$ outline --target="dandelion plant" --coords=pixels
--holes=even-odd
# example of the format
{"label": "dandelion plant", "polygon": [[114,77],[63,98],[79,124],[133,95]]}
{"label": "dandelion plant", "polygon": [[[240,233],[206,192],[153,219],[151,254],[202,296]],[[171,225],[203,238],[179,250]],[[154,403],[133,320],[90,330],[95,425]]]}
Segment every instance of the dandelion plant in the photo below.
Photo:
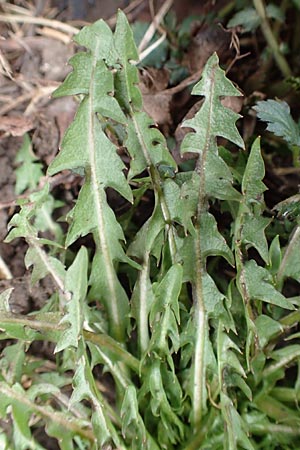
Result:
{"label": "dandelion plant", "polygon": [[[299,320],[299,297],[288,297],[283,288],[286,279],[300,280],[300,271],[295,248],[299,250],[299,227],[296,222],[291,245],[268,233],[272,219],[264,203],[264,162],[259,138],[245,144],[237,127],[239,115],[223,105],[222,98],[242,96],[220,66],[216,53],[210,57],[191,94],[203,97],[203,102],[193,118],[183,122],[182,126],[190,128],[181,145],[180,153],[194,153],[196,163],[187,171],[173,159],[164,136],[145,112],[139,85],[138,54],[131,29],[124,14],[120,10],[114,33],[102,19],[84,28],[74,37],[81,50],[69,60],[73,70],[54,93],[54,97],[77,96],[79,104],[75,117],[65,134],[59,151],[48,168],[48,179],[61,171],[73,171],[81,177],[79,194],[65,218],[64,233],[51,226],[41,226],[41,206],[47,201],[54,209],[55,202],[48,184],[21,202],[19,211],[12,217],[6,242],[23,237],[29,245],[24,264],[32,271],[32,284],[50,275],[56,287],[43,308],[27,315],[16,315],[11,311],[9,301],[10,291],[4,291],[0,297],[2,339],[12,340],[2,353],[0,388],[0,441],[6,449],[44,449],[35,431],[38,427],[55,439],[60,449],[175,449],[296,449],[300,438],[297,404],[299,400],[299,335],[292,329]],[[45,360],[32,358],[30,350],[35,341],[54,342],[52,368],[48,367]],[[109,199],[111,190],[126,206],[125,214],[118,214]],[[150,199],[147,217],[142,221],[135,220],[145,195]],[[19,159],[40,169],[34,157]],[[282,385],[289,369],[295,372],[289,383]],[[109,382],[110,396],[103,382]]]}

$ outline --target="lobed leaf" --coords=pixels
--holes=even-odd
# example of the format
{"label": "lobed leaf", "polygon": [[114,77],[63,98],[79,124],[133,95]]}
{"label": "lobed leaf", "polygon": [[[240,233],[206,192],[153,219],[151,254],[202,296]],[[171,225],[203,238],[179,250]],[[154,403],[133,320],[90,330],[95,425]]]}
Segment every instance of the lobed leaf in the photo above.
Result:
{"label": "lobed leaf", "polygon": [[275,288],[272,284],[272,277],[266,269],[258,265],[254,260],[246,261],[244,268],[246,287],[248,292],[251,299],[256,300],[260,300],[280,307],[286,309],[293,310],[294,308],[291,302],[287,299],[278,291]]}
{"label": "lobed leaf", "polygon": [[197,132],[194,135],[190,133],[186,135],[181,147],[181,154],[189,151],[199,153],[204,152],[206,148],[210,145],[211,140],[219,136],[229,140],[244,149],[244,143],[236,128],[235,123],[240,115],[225,107],[221,103],[221,97],[228,96],[241,96],[241,94],[226,77],[224,72],[219,66],[219,59],[215,52],[207,62],[203,71],[201,79],[193,88],[192,94],[204,96],[204,102],[201,108],[194,118],[184,122],[182,126],[191,127]]}
{"label": "lobed leaf", "polygon": [[144,112],[132,112],[131,117],[132,121],[129,122],[127,129],[127,138],[125,142],[126,146],[131,157],[130,170],[128,176],[130,179],[148,169],[152,166],[157,166],[160,164],[165,164],[173,168],[176,168],[176,164],[167,147],[165,139],[161,133],[154,126],[153,120]]}
{"label": "lobed leaf", "polygon": [[244,173],[242,183],[242,192],[244,199],[245,203],[250,206],[251,204],[260,202],[262,197],[263,192],[266,190],[266,187],[262,180],[265,174],[264,163],[263,159],[261,155],[260,144],[260,138],[257,138],[252,145],[251,150]]}
{"label": "lobed leaf", "polygon": [[78,342],[82,335],[82,329],[84,317],[83,310],[83,302],[85,301],[87,290],[87,280],[88,258],[86,247],[81,247],[75,259],[70,267],[68,268],[65,279],[65,289],[70,294],[66,306],[67,312],[59,323],[62,324],[68,323],[69,327],[63,331],[57,344],[54,352],[58,352],[70,346],[78,347]]}
{"label": "lobed leaf", "polygon": [[181,441],[184,435],[184,426],[182,422],[174,411],[166,394],[161,371],[161,364],[158,359],[154,360],[149,369],[143,385],[139,393],[139,398],[143,397],[150,392],[151,396],[149,407],[153,416],[159,418],[158,440],[161,446],[166,447]]}
{"label": "lobed leaf", "polygon": [[210,149],[206,156],[205,167],[205,189],[206,195],[212,198],[217,198],[221,200],[227,200],[240,201],[241,197],[240,193],[232,186],[233,182],[233,178],[230,170],[222,158],[217,154]]}
{"label": "lobed leaf", "polygon": [[30,139],[27,133],[23,138],[23,142],[21,147],[18,151],[15,162],[20,164],[15,170],[16,181],[15,190],[16,194],[20,194],[27,189],[33,190],[37,187],[39,182],[43,175],[42,164],[37,162],[38,158],[34,154],[32,148]]}
{"label": "lobed leaf", "polygon": [[237,445],[240,444],[244,449],[251,450],[255,450],[247,435],[247,424],[244,422],[234,406],[231,399],[225,394],[221,392],[221,401],[222,411],[226,425],[227,431],[225,435],[225,440],[224,444],[228,450],[238,450],[239,446]]}
{"label": "lobed leaf", "polygon": [[131,317],[135,319],[137,326],[137,333],[139,356],[145,355],[148,350],[149,342],[149,315],[154,299],[154,294],[150,278],[150,262],[149,253],[145,253],[145,255],[141,270],[139,271],[138,278],[134,286],[131,299],[131,309],[130,313]]}
{"label": "lobed leaf", "polygon": [[137,85],[139,81],[138,72],[133,62],[139,60],[138,52],[134,40],[132,31],[125,15],[121,10],[119,10],[117,20],[116,28],[114,36],[114,44],[118,53],[117,62],[121,65],[120,70],[118,70],[115,77],[116,97],[121,106],[127,114],[136,110],[139,111],[142,106],[142,95]]}
{"label": "lobed leaf", "polygon": [[291,235],[290,240],[288,244],[285,249],[277,274],[277,278],[279,283],[281,283],[287,277],[293,278],[300,283],[300,264],[299,260],[300,242],[300,227],[298,224]]}
{"label": "lobed leaf", "polygon": [[[119,261],[129,262],[120,243],[124,238],[122,230],[108,205],[105,190],[108,186],[121,194],[127,200],[132,201],[132,193],[123,173],[124,165],[117,153],[116,148],[108,138],[102,128],[103,116],[125,124],[126,119],[116,99],[109,94],[114,93],[114,83],[112,73],[108,66],[116,63],[117,53],[114,46],[114,38],[108,26],[103,21],[99,21],[90,27],[85,27],[77,36],[77,41],[88,49],[88,53],[72,61],[74,70],[56,95],[69,95],[74,93],[73,89],[81,89],[84,96],[73,122],[67,131],[62,143],[62,150],[49,167],[48,173],[52,175],[62,170],[73,170],[85,175],[85,181],[73,210],[69,216],[72,221],[65,244],[70,245],[80,236],[92,233],[96,244],[96,252],[93,260],[90,280],[91,288],[90,292],[91,298],[100,300],[106,307],[108,314],[111,334],[119,340],[123,340],[128,321],[129,304],[127,296],[117,277],[114,266]],[[91,68],[77,86],[77,82],[81,75],[84,61],[88,61]]]}
{"label": "lobed leaf", "polygon": [[192,220],[196,215],[198,195],[197,196],[198,188],[198,177],[193,176],[181,185],[178,183],[177,176],[174,180],[170,179],[165,180],[163,184],[163,190],[164,196],[172,221],[178,223],[184,227],[185,235],[188,231],[192,236],[195,232]]}
{"label": "lobed leaf", "polygon": [[103,402],[101,400],[101,394],[96,388],[93,377],[87,362],[86,358],[83,354],[78,361],[73,380],[74,387],[70,401],[70,406],[85,399],[91,401],[93,411],[92,414],[91,420],[96,439],[97,445],[102,447],[107,443],[113,441],[119,448],[123,450],[124,448],[110,420],[107,416]]}
{"label": "lobed leaf", "polygon": [[258,213],[254,214],[245,214],[243,218],[244,220],[241,235],[243,243],[252,245],[258,252],[267,265],[269,262],[269,255],[267,239],[266,240],[265,231],[266,227],[270,224],[271,220],[263,217]]}
{"label": "lobed leaf", "polygon": [[299,128],[293,119],[290,113],[290,107],[286,102],[282,101],[270,99],[266,101],[259,101],[254,108],[256,111],[259,118],[263,121],[268,123],[267,130],[274,133],[277,136],[282,137],[288,144],[300,146],[300,132]]}
{"label": "lobed leaf", "polygon": [[[179,264],[174,264],[169,270],[159,284],[154,287],[154,300],[151,307],[149,319],[152,334],[148,350],[148,352],[153,351],[162,358],[166,357],[173,368],[173,363],[170,354],[179,350],[179,336],[178,325],[180,321],[179,312],[179,305],[178,300],[182,285],[182,266]],[[172,348],[169,348],[169,339],[172,344]]]}
{"label": "lobed leaf", "polygon": [[158,450],[159,448],[152,437],[147,431],[139,411],[138,403],[136,394],[136,390],[133,386],[129,386],[126,392],[123,400],[121,409],[122,427],[122,433],[125,439],[128,435],[132,450],[141,450],[145,449],[150,450]]}

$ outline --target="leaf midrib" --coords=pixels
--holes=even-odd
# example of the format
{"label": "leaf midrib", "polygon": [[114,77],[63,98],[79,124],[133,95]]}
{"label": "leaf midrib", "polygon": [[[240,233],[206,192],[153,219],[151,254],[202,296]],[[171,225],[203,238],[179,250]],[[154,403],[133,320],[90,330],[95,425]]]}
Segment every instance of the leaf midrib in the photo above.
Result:
{"label": "leaf midrib", "polygon": [[[97,181],[96,164],[95,133],[95,120],[97,120],[93,109],[94,87],[94,76],[97,62],[97,58],[94,56],[92,63],[91,77],[88,102],[88,106],[90,125],[88,131],[88,150],[89,152],[91,184],[95,206],[95,212],[97,224],[97,231],[101,249],[104,259],[106,273],[101,276],[106,276],[109,288],[112,319],[114,330],[114,336],[117,340],[122,338],[121,327],[121,321],[119,315],[117,303],[118,301],[115,285],[115,281],[114,270],[110,254],[107,238],[105,232],[105,222],[101,199],[99,192],[100,187]],[[97,43],[94,54],[98,55],[99,41]]]}

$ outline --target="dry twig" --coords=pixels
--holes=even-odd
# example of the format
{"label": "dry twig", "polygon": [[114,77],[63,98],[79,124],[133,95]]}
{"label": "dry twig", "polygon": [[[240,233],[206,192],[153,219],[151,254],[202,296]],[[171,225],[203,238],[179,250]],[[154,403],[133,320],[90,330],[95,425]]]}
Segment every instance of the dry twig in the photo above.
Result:
{"label": "dry twig", "polygon": [[140,55],[139,59],[140,61],[148,55],[157,47],[161,44],[166,37],[166,32],[163,32],[162,36],[153,44],[150,47],[146,48],[149,43],[153,37],[155,33],[159,28],[159,26],[163,18],[166,14],[172,5],[174,0],[166,0],[161,7],[158,12],[154,17],[143,38],[139,45],[138,50]]}

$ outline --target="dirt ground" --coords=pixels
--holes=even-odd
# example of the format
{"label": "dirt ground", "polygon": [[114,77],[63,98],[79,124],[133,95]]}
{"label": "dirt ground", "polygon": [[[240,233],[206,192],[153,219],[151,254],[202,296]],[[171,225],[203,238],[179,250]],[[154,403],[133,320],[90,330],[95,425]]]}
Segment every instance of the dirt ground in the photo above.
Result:
{"label": "dirt ground", "polygon": [[[255,35],[241,39],[236,33],[230,33],[217,23],[208,24],[198,19],[226,6],[230,2],[189,0],[159,1],[135,0],[130,2],[125,0],[113,1],[102,0],[86,1],[75,0],[63,1],[38,0],[26,1],[1,1],[0,9],[0,130],[0,292],[9,287],[15,287],[11,301],[14,312],[25,313],[39,308],[51,291],[51,283],[46,280],[35,287],[30,286],[30,275],[24,266],[25,242],[17,239],[10,244],[4,243],[8,222],[17,209],[15,189],[15,158],[25,132],[29,132],[35,154],[43,162],[45,169],[57,152],[64,132],[74,116],[76,104],[73,99],[52,99],[51,94],[65,77],[70,69],[66,63],[76,50],[72,37],[77,28],[101,18],[107,19],[110,25],[114,26],[117,8],[124,8],[130,22],[141,21],[150,23],[157,12],[166,5],[176,15],[178,23],[195,14],[198,18],[190,21],[189,42],[183,53],[180,63],[186,74],[184,78],[174,83],[170,78],[170,69],[165,67],[143,68],[140,73],[141,77],[140,86],[144,99],[144,108],[151,115],[167,136],[174,140],[173,154],[178,160],[177,147],[183,136],[179,126],[184,116],[193,115],[193,105],[190,100],[189,85],[198,78],[207,59],[216,50],[222,65],[227,68],[230,78],[235,81],[245,95],[242,99],[229,100],[228,106],[246,116],[241,132],[246,140],[252,134],[256,123],[250,108],[253,98],[264,98],[268,93],[264,71],[258,61],[261,43]],[[292,170],[290,155],[267,164],[267,183],[269,187],[269,202],[274,204],[282,198],[294,194],[299,182],[299,172]],[[66,193],[79,181],[66,174],[56,178],[56,189]],[[72,201],[71,193],[68,200]]]}

